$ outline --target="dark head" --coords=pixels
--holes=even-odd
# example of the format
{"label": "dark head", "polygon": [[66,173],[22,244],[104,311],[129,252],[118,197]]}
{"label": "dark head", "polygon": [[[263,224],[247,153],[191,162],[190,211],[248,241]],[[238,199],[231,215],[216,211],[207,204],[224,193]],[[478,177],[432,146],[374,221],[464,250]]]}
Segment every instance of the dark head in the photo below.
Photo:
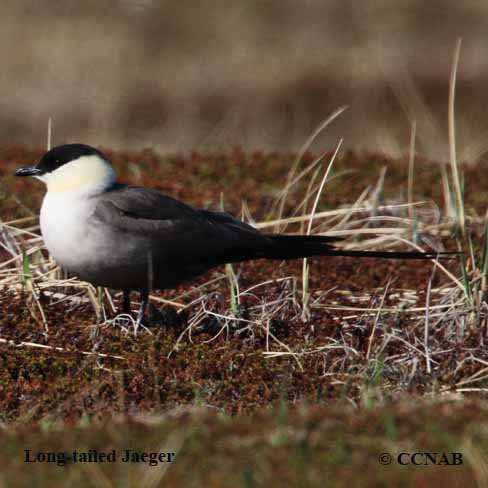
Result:
{"label": "dark head", "polygon": [[16,176],[33,176],[47,184],[48,191],[61,192],[100,188],[104,189],[115,181],[115,174],[111,165],[103,154],[95,148],[82,144],[68,144],[55,147],[46,153],[34,167],[26,167],[18,169],[15,173]]}

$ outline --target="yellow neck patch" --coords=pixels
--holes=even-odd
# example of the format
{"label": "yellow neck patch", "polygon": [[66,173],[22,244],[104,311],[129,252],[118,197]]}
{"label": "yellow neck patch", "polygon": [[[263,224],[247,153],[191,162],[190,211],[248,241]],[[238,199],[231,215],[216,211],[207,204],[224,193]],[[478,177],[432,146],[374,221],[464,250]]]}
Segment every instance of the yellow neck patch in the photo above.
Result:
{"label": "yellow neck patch", "polygon": [[89,192],[103,189],[109,186],[115,181],[116,177],[115,173],[112,167],[108,162],[96,155],[83,156],[60,167],[51,173],[44,175],[42,179],[46,183],[48,192],[52,193],[69,192],[85,191]]}

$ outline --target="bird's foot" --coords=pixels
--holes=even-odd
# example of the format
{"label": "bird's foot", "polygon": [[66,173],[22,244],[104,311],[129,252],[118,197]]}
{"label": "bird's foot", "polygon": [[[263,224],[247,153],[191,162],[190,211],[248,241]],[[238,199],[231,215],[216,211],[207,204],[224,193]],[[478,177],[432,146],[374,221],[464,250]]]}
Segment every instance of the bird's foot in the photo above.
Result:
{"label": "bird's foot", "polygon": [[137,318],[134,325],[134,335],[138,335],[137,334],[139,327],[143,327],[146,331],[151,332],[142,323],[149,299],[149,291],[146,289],[141,289],[140,292],[140,306],[138,311]]}

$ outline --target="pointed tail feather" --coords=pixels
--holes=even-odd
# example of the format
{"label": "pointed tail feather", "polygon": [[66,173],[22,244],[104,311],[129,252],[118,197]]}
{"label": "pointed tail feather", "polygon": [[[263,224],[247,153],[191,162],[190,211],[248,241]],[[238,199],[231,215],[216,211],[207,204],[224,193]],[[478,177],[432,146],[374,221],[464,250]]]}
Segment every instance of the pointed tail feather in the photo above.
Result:
{"label": "pointed tail feather", "polygon": [[434,259],[438,258],[447,259],[453,259],[461,253],[455,252],[439,252],[431,251],[427,252],[413,251],[372,251],[350,250],[337,249],[332,243],[343,240],[342,238],[329,236],[315,236],[268,234],[265,236],[272,240],[272,245],[257,250],[255,258],[263,257],[269,259],[285,259],[300,258],[316,256],[336,256],[366,258],[397,259]]}
{"label": "pointed tail feather", "polygon": [[374,258],[389,259],[435,259],[439,258],[446,259],[454,259],[462,253],[456,252],[441,252],[401,251],[366,251],[344,250],[336,249],[328,252],[326,255],[335,256],[351,257],[366,258],[370,257]]}

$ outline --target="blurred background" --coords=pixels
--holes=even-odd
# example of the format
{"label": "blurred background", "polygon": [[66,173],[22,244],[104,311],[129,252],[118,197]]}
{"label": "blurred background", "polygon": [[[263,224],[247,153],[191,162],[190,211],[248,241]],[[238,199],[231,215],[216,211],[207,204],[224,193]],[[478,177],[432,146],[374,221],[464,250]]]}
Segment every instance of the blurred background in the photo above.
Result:
{"label": "blurred background", "polygon": [[76,141],[117,149],[153,148],[161,152],[222,151],[238,145],[247,150],[297,151],[326,116],[344,104],[350,108],[317,139],[314,148],[332,146],[343,136],[346,147],[379,151],[395,156],[407,153],[413,120],[417,125],[417,151],[428,158],[447,158],[447,109],[450,68],[457,37],[463,37],[456,93],[457,142],[460,159],[473,160],[482,157],[488,149],[487,81],[488,77],[488,2],[469,0],[459,1],[323,0],[169,1],[161,0],[51,1],[3,0],[0,24],[0,143],[44,147],[49,116],[53,118],[53,144]]}

